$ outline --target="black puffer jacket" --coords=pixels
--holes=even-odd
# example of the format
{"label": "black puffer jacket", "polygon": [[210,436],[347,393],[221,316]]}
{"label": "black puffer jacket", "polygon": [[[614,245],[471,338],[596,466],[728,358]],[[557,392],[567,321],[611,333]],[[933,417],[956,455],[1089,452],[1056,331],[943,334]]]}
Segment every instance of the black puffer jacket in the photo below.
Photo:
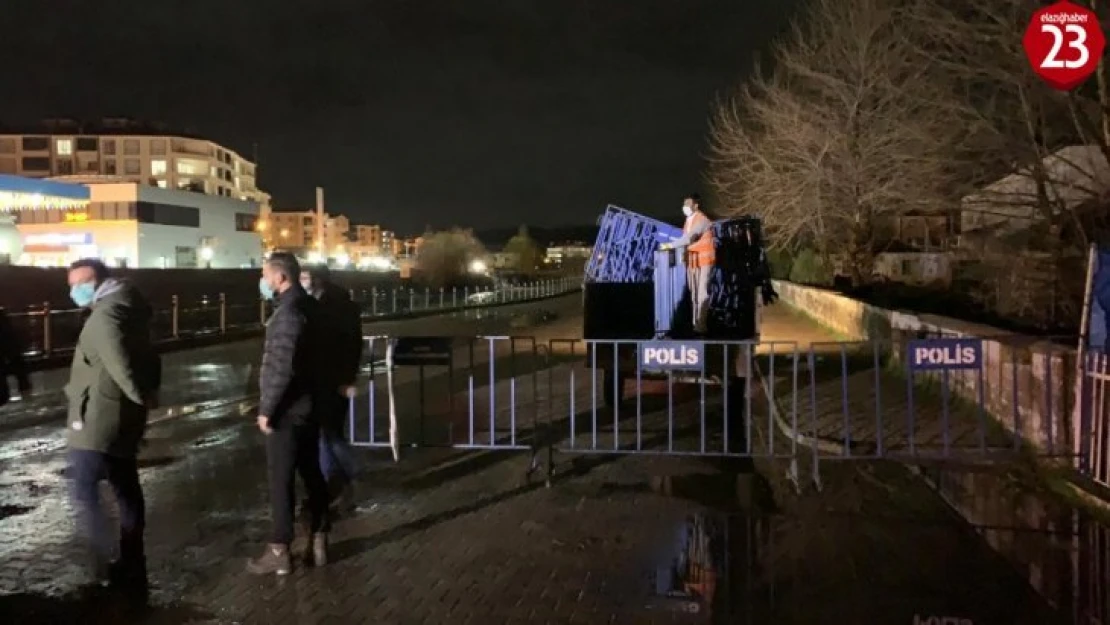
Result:
{"label": "black puffer jacket", "polygon": [[266,326],[263,353],[259,379],[260,389],[259,415],[270,417],[270,426],[275,428],[291,424],[303,423],[312,417],[314,396],[321,390],[321,341],[316,337],[319,331],[318,302],[304,291],[298,284],[275,297],[275,309]]}
{"label": "black puffer jacket", "polygon": [[363,346],[361,319],[360,311],[350,297],[347,291],[336,285],[330,283],[325,285],[319,296],[322,339],[324,343],[324,351],[328,356],[323,364],[324,384],[328,386],[327,391],[336,392],[342,386],[353,385],[357,377]]}

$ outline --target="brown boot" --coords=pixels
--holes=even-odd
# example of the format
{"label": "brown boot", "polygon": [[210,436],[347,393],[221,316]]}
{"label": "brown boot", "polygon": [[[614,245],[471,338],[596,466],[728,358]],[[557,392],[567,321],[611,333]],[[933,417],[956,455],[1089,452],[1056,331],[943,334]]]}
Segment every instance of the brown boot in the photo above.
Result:
{"label": "brown boot", "polygon": [[310,566],[322,567],[328,563],[328,535],[325,533],[313,533],[305,551],[305,563]]}
{"label": "brown boot", "polygon": [[247,561],[247,572],[256,575],[265,575],[274,574],[280,576],[289,575],[292,571],[292,564],[288,546],[281,544],[269,544],[264,552],[260,557]]}

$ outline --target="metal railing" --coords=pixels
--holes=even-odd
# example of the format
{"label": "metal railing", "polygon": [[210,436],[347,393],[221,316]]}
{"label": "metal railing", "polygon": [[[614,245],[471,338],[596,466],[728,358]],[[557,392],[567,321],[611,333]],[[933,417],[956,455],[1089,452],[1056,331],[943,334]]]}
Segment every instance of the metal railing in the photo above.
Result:
{"label": "metal railing", "polygon": [[1077,431],[1079,438],[1079,469],[1093,480],[1103,486],[1110,488],[1110,391],[1110,355],[1102,351],[1091,351],[1084,353],[1080,381],[1080,416]]}
{"label": "metal railing", "polygon": [[[808,466],[810,482],[821,488],[820,464],[835,460],[892,459],[916,464],[945,463],[991,464],[1035,457],[1067,465],[1092,456],[1088,449],[1107,446],[1105,427],[1086,421],[1073,430],[1069,397],[1060,397],[1052,375],[1063,376],[1054,354],[1013,351],[1013,364],[987,371],[981,353],[976,363],[926,350],[940,361],[912,363],[911,347],[878,342],[815,343],[804,348],[793,342],[762,343],[727,341],[683,342],[554,340],[541,343],[530,337],[488,337],[455,344],[454,351],[413,374],[403,364],[388,368],[387,349],[401,339],[377,336],[371,341],[368,398],[351,403],[351,442],[372,446],[437,444],[463,448],[532,450],[535,457],[547,452],[552,472],[554,454],[652,454],[754,458],[788,462],[788,475],[801,489],[803,467]],[[677,350],[651,365],[649,349]],[[395,433],[388,430],[384,397],[390,397]],[[437,382],[429,404],[426,368]],[[948,344],[932,342],[925,349],[937,350]],[[962,338],[953,340],[973,346],[975,339]]]}
{"label": "metal railing", "polygon": [[[573,291],[580,287],[580,281],[568,279],[553,279],[496,288],[467,287],[441,289],[397,287],[352,291],[351,296],[360,306],[365,320],[499,305],[545,298]],[[270,314],[270,303],[261,299],[233,300],[222,293],[187,301],[173,295],[167,305],[154,302],[152,329],[155,340],[160,342],[238,334],[258,329]],[[81,309],[53,309],[48,302],[39,307],[28,311],[8,313],[14,331],[23,344],[25,353],[30,358],[49,357],[72,350],[83,325],[84,313]]]}

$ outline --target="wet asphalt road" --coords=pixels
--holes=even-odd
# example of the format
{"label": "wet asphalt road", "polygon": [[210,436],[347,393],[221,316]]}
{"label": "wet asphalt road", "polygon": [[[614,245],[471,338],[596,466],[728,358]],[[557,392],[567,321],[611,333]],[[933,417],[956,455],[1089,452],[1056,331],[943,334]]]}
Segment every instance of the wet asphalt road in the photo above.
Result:
{"label": "wet asphalt road", "polygon": [[[977,533],[904,469],[890,463],[830,463],[823,492],[784,497],[775,470],[738,480],[732,472],[751,470],[688,459],[562,456],[563,471],[550,491],[522,483],[524,460],[508,454],[464,455],[441,450],[413,453],[396,466],[381,452],[359,452],[367,474],[358,494],[359,509],[336,527],[335,564],[322,571],[300,571],[285,584],[244,576],[241,563],[263,543],[267,517],[262,445],[250,421],[235,406],[186,413],[152,425],[141,461],[149,512],[148,540],[156,610],[143,622],[162,623],[830,623],[929,623],[930,617],[953,617],[958,625],[1065,623]],[[57,425],[9,429],[0,442],[0,623],[141,622],[113,614],[111,603],[70,598],[82,579],[73,545]],[[181,376],[180,397],[210,400],[244,391],[257,341],[167,356]],[[384,334],[505,334],[511,317],[506,312],[479,318],[428,319],[372,328]],[[573,297],[546,307],[571,316],[581,301]],[[1015,517],[1015,532],[1030,531]]]}
{"label": "wet asphalt road", "polygon": [[[152,424],[186,412],[235,406],[256,394],[256,367],[260,358],[261,338],[163,354],[163,385],[160,396],[162,407],[151,415]],[[520,324],[542,311],[553,312],[557,318],[574,317],[580,312],[580,296],[572,295],[540,302],[485,309],[479,309],[409,320],[380,321],[363,326],[367,335],[472,337],[486,335],[528,334]],[[61,447],[65,405],[62,389],[68,376],[67,368],[34,373],[35,395],[27,401],[15,402],[0,409],[0,462]]]}

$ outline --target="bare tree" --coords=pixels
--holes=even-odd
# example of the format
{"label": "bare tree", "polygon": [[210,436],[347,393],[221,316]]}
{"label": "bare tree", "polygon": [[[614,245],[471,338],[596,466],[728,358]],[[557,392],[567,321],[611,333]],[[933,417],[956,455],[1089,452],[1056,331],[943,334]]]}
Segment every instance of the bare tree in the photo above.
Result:
{"label": "bare tree", "polygon": [[983,301],[1003,314],[1023,317],[1043,325],[1058,325],[1078,315],[1082,272],[1076,266],[1086,246],[1107,233],[1104,213],[1110,189],[1110,123],[1107,119],[1105,74],[1100,75],[1092,89],[1065,94],[1047,87],[1032,71],[1022,48],[1022,35],[1033,13],[1043,5],[1036,0],[984,0],[972,4],[952,0],[921,1],[912,16],[916,29],[931,34],[918,59],[938,66],[966,94],[958,110],[969,117],[964,127],[967,160],[961,163],[963,192],[967,195],[961,206],[966,253],[979,266]]}
{"label": "bare tree", "polygon": [[810,245],[826,258],[833,257],[856,284],[871,279],[875,254],[885,238],[879,232],[899,215],[942,211],[952,206],[952,152],[958,149],[960,127],[951,117],[958,108],[946,100],[952,93],[938,82],[931,65],[918,62],[916,34],[905,30],[904,2],[892,0],[815,0],[805,18],[774,54],[774,73],[756,78],[739,95],[717,106],[712,126],[711,182],[733,212],[761,214],[773,246]]}
{"label": "bare tree", "polygon": [[472,262],[485,256],[485,249],[470,230],[453,229],[451,230],[427,233],[417,255],[416,266],[423,280],[432,286],[442,287],[458,283],[465,277]]}

